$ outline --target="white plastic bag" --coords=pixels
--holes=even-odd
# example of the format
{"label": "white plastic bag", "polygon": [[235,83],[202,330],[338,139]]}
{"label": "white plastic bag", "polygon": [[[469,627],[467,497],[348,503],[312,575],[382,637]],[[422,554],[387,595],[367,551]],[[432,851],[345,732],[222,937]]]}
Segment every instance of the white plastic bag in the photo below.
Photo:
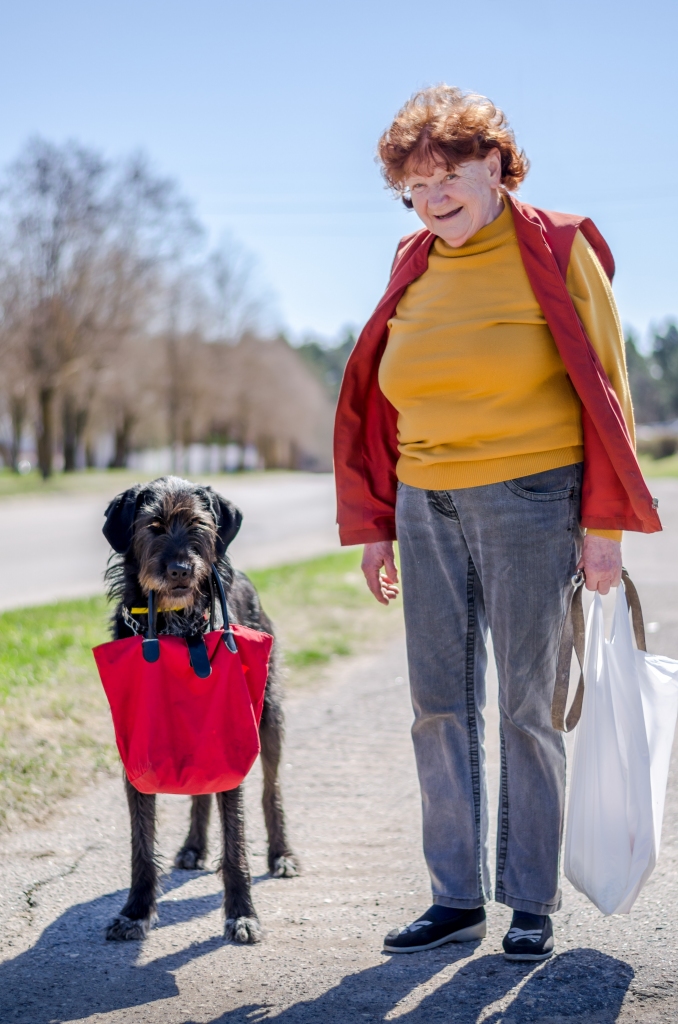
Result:
{"label": "white plastic bag", "polygon": [[611,641],[605,639],[601,597],[596,594],[588,616],[584,666],[585,692],[580,722],[577,727],[567,817],[564,872],[575,888],[587,896],[604,914],[628,913],[654,868],[658,854],[670,757],[678,710],[678,660],[649,655],[634,648],[625,593],[620,584],[617,595]]}

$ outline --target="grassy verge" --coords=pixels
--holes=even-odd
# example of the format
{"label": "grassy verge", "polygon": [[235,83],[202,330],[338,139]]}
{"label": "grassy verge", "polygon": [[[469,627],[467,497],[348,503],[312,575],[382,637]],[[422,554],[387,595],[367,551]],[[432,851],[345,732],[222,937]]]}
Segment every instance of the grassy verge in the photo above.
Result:
{"label": "grassy verge", "polygon": [[[35,470],[25,475],[19,475],[0,467],[0,498],[27,495],[104,495],[108,497],[123,490],[135,483],[154,478],[158,474],[144,474],[125,469],[115,470],[86,470],[68,474],[56,473],[45,482]],[[650,479],[666,477],[678,478],[678,454],[672,456],[656,460],[647,455],[639,455],[639,462],[646,478]],[[281,475],[287,472],[274,470],[265,472],[242,472],[216,475],[202,474],[194,478],[198,482],[210,483],[218,489],[224,488],[229,482],[250,481],[263,476]]]}
{"label": "grassy verge", "polygon": [[[107,703],[93,662],[91,647],[107,639],[107,606],[103,597],[0,613],[0,826],[44,814],[57,798],[66,796],[100,775],[118,771],[118,761]],[[398,629],[401,613],[399,607],[384,609],[368,594],[359,569],[359,551],[352,550],[302,563],[251,573],[266,608],[276,624],[286,660],[288,687],[308,685],[317,680],[332,659],[360,651]]]}
{"label": "grassy verge", "polygon": [[[55,473],[46,482],[36,470],[23,475],[19,475],[5,468],[0,468],[0,498],[24,495],[49,495],[53,494],[72,495],[103,494],[111,496],[138,482],[144,482],[163,474],[153,473],[142,473],[126,469],[102,470],[86,470],[70,473]],[[187,477],[196,481],[222,485],[227,481],[257,478],[263,476],[262,472],[249,471],[215,475],[201,474],[197,477]],[[267,476],[285,471],[267,471]]]}
{"label": "grassy verge", "polygon": [[656,460],[646,455],[639,456],[639,462],[644,475],[646,479],[667,478],[674,478],[678,477],[678,454]]}

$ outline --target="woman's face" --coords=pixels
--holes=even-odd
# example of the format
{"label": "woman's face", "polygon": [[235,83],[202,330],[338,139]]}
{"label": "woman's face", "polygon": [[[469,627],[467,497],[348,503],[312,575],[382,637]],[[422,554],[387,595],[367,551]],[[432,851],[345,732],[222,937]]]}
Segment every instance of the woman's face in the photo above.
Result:
{"label": "woman's face", "polygon": [[501,183],[501,161],[499,151],[493,148],[484,158],[470,160],[457,166],[451,170],[440,165],[423,169],[408,175],[404,182],[409,192],[415,211],[428,229],[453,247],[460,247],[483,227],[490,223],[502,212],[503,206],[501,195],[498,190]]}

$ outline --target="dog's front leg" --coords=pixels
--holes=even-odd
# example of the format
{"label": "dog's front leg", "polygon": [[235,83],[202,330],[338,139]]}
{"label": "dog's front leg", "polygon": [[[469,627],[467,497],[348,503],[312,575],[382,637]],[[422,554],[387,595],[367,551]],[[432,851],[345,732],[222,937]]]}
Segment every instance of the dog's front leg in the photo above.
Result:
{"label": "dog's front leg", "polygon": [[182,847],[176,855],[174,863],[177,868],[191,870],[203,868],[207,850],[207,833],[209,822],[211,806],[211,794],[192,797],[191,812],[189,832]]}
{"label": "dog's front leg", "polygon": [[217,794],[217,801],[221,818],[223,838],[223,855],[221,867],[224,883],[225,939],[241,943],[255,943],[261,940],[261,929],[251,897],[251,881],[246,852],[243,790],[241,786],[235,789]]}
{"label": "dog's front leg", "polygon": [[144,939],[157,918],[156,903],[158,872],[154,856],[155,816],[155,796],[139,793],[129,782],[125,775],[125,785],[131,821],[131,860],[132,874],[130,891],[125,905],[107,927],[106,938],[110,940],[135,940]]}

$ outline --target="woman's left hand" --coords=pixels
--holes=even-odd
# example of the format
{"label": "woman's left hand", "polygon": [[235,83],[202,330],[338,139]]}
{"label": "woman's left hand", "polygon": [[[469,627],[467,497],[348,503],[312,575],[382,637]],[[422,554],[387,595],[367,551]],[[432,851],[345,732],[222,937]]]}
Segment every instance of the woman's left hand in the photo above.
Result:
{"label": "woman's left hand", "polygon": [[591,591],[597,591],[602,595],[608,594],[611,587],[617,587],[621,581],[622,562],[621,543],[607,538],[587,534],[584,539],[582,556],[579,561],[577,569],[584,569],[586,588]]}

